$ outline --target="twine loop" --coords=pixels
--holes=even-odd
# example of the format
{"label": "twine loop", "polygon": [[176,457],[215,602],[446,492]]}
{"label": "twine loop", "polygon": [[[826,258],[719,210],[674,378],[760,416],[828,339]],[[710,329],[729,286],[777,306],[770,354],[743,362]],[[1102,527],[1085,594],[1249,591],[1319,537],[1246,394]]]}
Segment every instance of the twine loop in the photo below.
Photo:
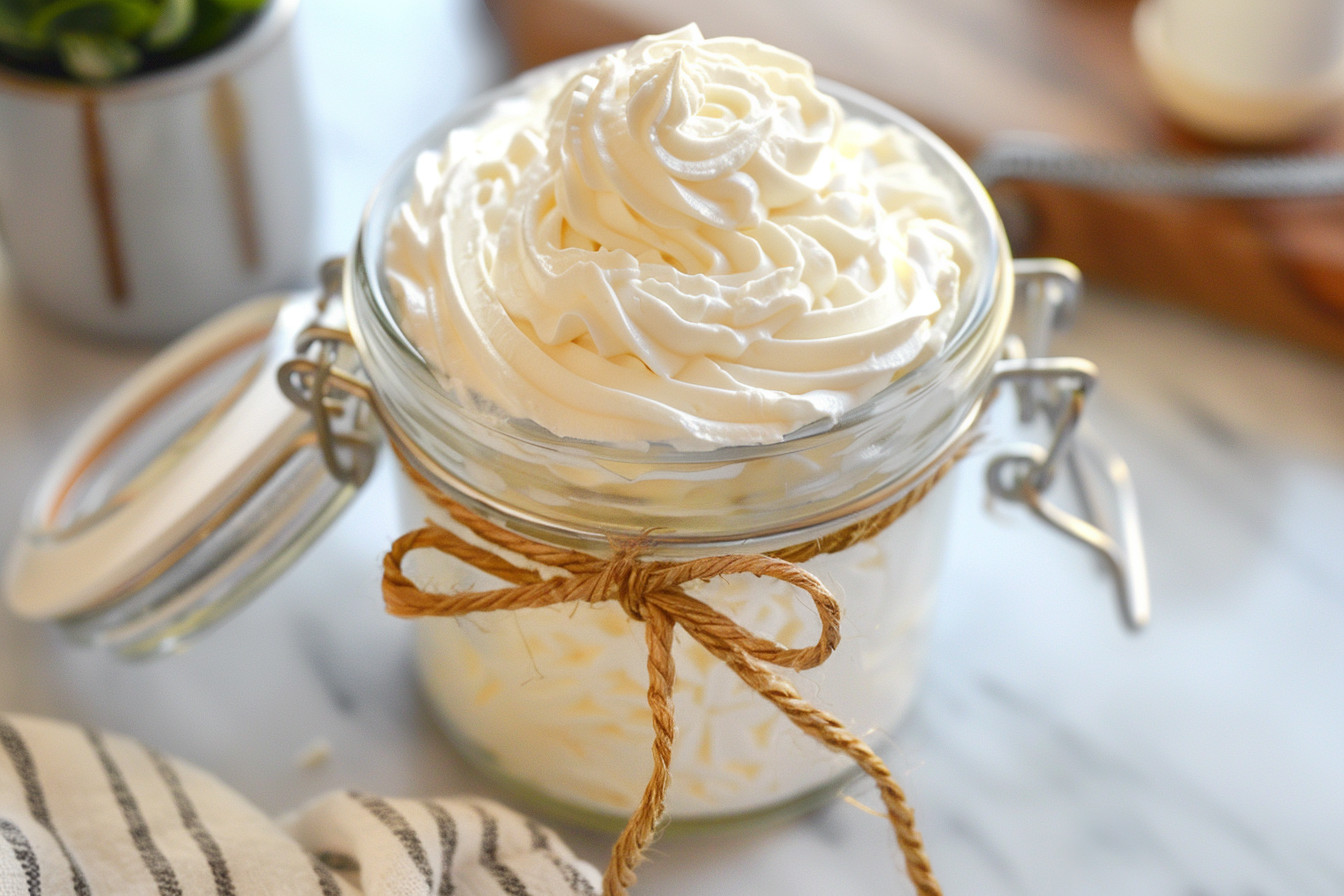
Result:
{"label": "twine loop", "polygon": [[[905,860],[906,871],[919,896],[942,896],[903,792],[882,760],[835,717],[808,703],[775,668],[806,670],[823,664],[840,643],[840,605],[824,584],[799,564],[819,554],[837,551],[876,534],[920,501],[969,450],[974,439],[968,439],[951,452],[896,504],[822,539],[767,554],[728,554],[677,561],[646,559],[654,543],[652,535],[613,541],[607,558],[533,541],[489,521],[444,494],[403,457],[402,468],[432,502],[489,548],[468,540],[433,521],[396,539],[384,559],[383,596],[392,615],[453,617],[480,611],[615,601],[630,619],[644,624],[648,661],[653,767],[643,795],[612,850],[604,878],[604,896],[623,896],[636,880],[635,871],[663,816],[675,729],[672,700],[675,669],[672,653],[673,631],[678,626],[783,713],[798,728],[831,749],[848,755],[875,783]],[[683,590],[690,583],[738,574],[775,578],[811,596],[821,628],[816,644],[794,649],[755,634]],[[424,548],[450,555],[507,583],[500,588],[446,594],[424,591],[402,569],[407,554]],[[513,562],[508,553],[564,573],[545,578],[534,568]]]}

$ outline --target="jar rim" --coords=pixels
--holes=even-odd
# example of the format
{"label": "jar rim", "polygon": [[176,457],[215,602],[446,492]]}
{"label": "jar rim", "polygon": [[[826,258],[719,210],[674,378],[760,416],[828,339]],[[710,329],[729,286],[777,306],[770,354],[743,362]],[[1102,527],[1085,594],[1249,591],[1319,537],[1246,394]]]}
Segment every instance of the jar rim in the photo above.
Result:
{"label": "jar rim", "polygon": [[[852,112],[877,123],[894,125],[911,138],[925,159],[943,170],[956,186],[963,215],[961,223],[974,231],[975,261],[968,306],[936,356],[897,376],[877,393],[838,417],[808,423],[771,442],[688,449],[660,443],[617,443],[557,435],[531,421],[508,418],[469,407],[439,385],[433,367],[400,326],[381,262],[388,221],[406,195],[416,159],[425,151],[440,149],[452,131],[482,118],[499,101],[614,49],[610,47],[557,60],[526,72],[485,93],[430,128],[398,156],[367,201],[346,273],[346,297],[351,327],[376,391],[383,396],[388,378],[419,383],[445,409],[495,433],[543,450],[580,451],[597,459],[621,463],[692,464],[760,458],[799,450],[817,441],[841,435],[877,415],[900,414],[900,408],[937,382],[939,371],[954,367],[987,338],[995,347],[1002,339],[1012,304],[1012,266],[1006,235],[990,195],[966,162],[938,136],[904,112],[864,92],[818,75],[817,86]],[[392,400],[388,410],[395,420],[402,409]]]}

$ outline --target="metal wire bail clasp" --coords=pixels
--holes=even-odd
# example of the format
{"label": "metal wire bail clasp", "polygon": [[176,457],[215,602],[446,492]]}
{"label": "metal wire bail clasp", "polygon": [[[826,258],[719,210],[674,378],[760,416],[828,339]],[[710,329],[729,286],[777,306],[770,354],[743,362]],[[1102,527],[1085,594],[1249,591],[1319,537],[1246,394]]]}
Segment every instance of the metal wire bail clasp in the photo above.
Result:
{"label": "metal wire bail clasp", "polygon": [[[988,488],[993,496],[1024,504],[1049,525],[1090,547],[1104,560],[1115,581],[1122,616],[1129,628],[1140,629],[1150,618],[1150,594],[1133,485],[1125,462],[1083,425],[1082,410],[1098,376],[1095,365],[1082,358],[1044,357],[1051,336],[1071,315],[1082,282],[1077,268],[1065,261],[1048,259],[1016,261],[1016,299],[1026,319],[1026,334],[1007,339],[1004,358],[997,363],[992,388],[1009,387],[1016,392],[1021,422],[1044,421],[1050,433],[1048,444],[1021,443],[1008,446],[987,465]],[[1046,497],[1063,473],[1073,483],[1080,512],[1070,513]]]}
{"label": "metal wire bail clasp", "polygon": [[281,365],[277,373],[280,389],[290,401],[311,414],[315,436],[326,466],[334,478],[341,482],[360,485],[368,478],[376,458],[381,429],[368,421],[375,408],[371,385],[357,375],[360,361],[351,336],[345,325],[343,304],[340,299],[344,260],[337,258],[326,261],[321,268],[321,290],[317,300],[313,322],[296,336],[294,348],[297,356]]}

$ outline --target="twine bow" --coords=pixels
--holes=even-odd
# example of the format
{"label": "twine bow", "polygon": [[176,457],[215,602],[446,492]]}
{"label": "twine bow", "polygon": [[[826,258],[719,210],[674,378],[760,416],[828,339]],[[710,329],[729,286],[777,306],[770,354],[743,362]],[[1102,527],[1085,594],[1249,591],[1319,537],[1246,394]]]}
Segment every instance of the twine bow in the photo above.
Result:
{"label": "twine bow", "polygon": [[[615,541],[608,559],[536,542],[487,521],[438,490],[403,459],[403,467],[430,500],[485,543],[569,574],[547,578],[432,522],[397,539],[384,558],[383,592],[388,612],[401,617],[457,616],[480,611],[537,607],[576,602],[616,601],[630,618],[645,624],[653,737],[653,769],[640,801],[613,848],[604,877],[604,896],[622,896],[636,880],[635,869],[653,837],[665,806],[674,736],[673,693],[675,670],[672,649],[674,627],[679,626],[809,736],[850,757],[876,784],[905,861],[906,873],[920,896],[942,896],[904,794],[882,759],[835,717],[805,701],[791,683],[771,667],[805,670],[821,665],[839,644],[839,604],[825,586],[797,563],[819,553],[837,550],[876,533],[919,501],[969,448],[968,441],[894,506],[828,538],[771,554],[729,554],[676,562],[641,559],[649,545],[648,538]],[[684,591],[684,584],[742,572],[774,578],[799,588],[812,599],[822,627],[816,644],[791,649],[755,634]],[[502,588],[447,594],[423,591],[401,569],[406,555],[422,548],[443,552],[511,585]]]}

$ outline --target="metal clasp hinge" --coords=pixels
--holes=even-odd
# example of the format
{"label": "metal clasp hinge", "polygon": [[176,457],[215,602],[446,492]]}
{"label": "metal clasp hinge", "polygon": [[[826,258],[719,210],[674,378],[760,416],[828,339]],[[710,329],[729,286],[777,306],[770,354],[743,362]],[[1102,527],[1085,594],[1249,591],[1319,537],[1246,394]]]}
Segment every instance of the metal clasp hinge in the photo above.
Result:
{"label": "metal clasp hinge", "polygon": [[340,298],[344,259],[327,260],[321,267],[321,291],[317,300],[314,321],[296,336],[294,348],[296,356],[280,365],[277,374],[280,389],[289,400],[310,414],[317,443],[328,471],[340,482],[361,485],[371,473],[380,441],[381,429],[368,419],[377,410],[371,385],[358,375],[359,363],[351,334],[345,325],[344,308]]}
{"label": "metal clasp hinge", "polygon": [[[1012,336],[1006,342],[1005,357],[997,363],[990,395],[1001,387],[1011,387],[1017,395],[1020,420],[1025,423],[1043,419],[1050,433],[1047,444],[1024,443],[1009,445],[989,462],[986,473],[990,495],[1026,505],[1035,515],[1063,533],[1091,548],[1106,564],[1114,580],[1122,619],[1132,629],[1142,628],[1150,619],[1150,592],[1133,483],[1124,461],[1082,425],[1082,410],[1097,379],[1096,365],[1082,358],[1043,357],[1052,334],[1072,311],[1082,281],[1075,266],[1058,260],[1029,260],[1016,262],[1017,299],[1025,314],[1028,329],[1024,337]],[[1080,508],[1077,514],[1065,510],[1046,497],[1062,475],[1072,483]]]}

